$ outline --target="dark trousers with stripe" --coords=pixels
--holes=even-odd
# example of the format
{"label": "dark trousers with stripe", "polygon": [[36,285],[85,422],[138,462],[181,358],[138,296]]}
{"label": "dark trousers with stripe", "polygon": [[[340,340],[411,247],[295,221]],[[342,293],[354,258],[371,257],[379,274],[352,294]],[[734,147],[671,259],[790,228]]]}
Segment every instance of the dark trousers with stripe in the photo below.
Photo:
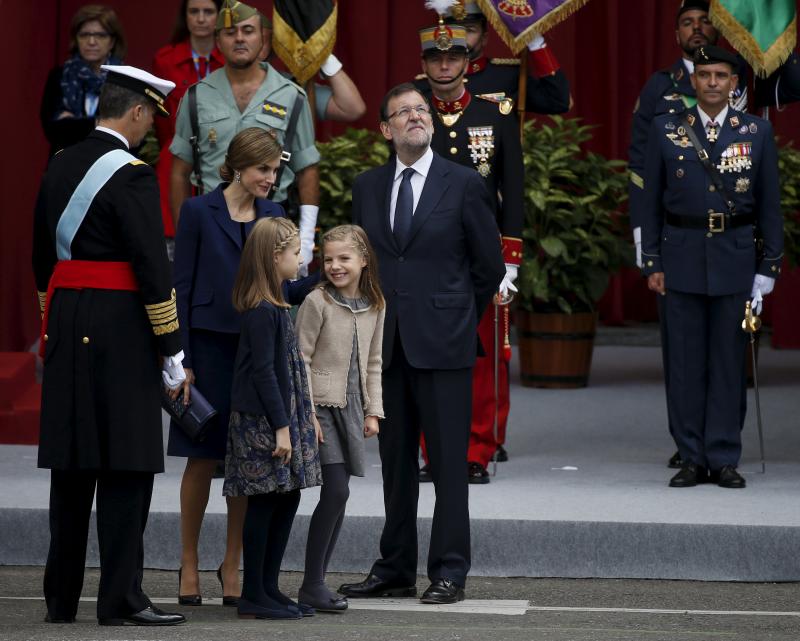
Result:
{"label": "dark trousers with stripe", "polygon": [[419,473],[418,450],[420,431],[424,434],[436,496],[427,566],[429,580],[448,579],[463,587],[471,564],[467,468],[467,453],[470,433],[472,369],[434,370],[415,368],[408,363],[398,334],[395,339],[392,361],[383,373],[383,395],[386,418],[381,424],[379,439],[386,519],[380,542],[381,558],[374,563],[372,572],[383,579],[409,585],[416,584],[417,554],[417,508],[419,492]]}
{"label": "dark trousers with stripe", "polygon": [[673,431],[682,459],[716,471],[727,465],[738,465],[741,454],[741,429],[746,409],[744,356],[747,338],[741,327],[748,292],[724,296],[709,296],[668,290],[665,301],[669,372],[667,389],[670,418],[673,424]]}
{"label": "dark trousers with stripe", "polygon": [[52,470],[49,517],[51,538],[44,580],[44,593],[50,619],[70,619],[75,617],[83,583],[88,532],[92,505],[96,489],[97,527],[101,572],[97,604],[97,617],[101,619],[125,617],[149,606],[150,602],[142,590],[143,556],[143,536],[149,511],[154,475],[148,472],[96,471],[70,471]]}

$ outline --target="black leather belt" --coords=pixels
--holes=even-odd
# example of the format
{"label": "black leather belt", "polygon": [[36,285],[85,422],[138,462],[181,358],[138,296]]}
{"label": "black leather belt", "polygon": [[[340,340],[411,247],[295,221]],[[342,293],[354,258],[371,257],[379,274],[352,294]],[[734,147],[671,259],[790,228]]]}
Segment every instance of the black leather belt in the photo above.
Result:
{"label": "black leather belt", "polygon": [[755,216],[753,213],[734,215],[722,212],[709,212],[707,217],[681,215],[667,212],[666,217],[666,221],[669,225],[680,228],[684,228],[705,229],[712,233],[724,232],[726,229],[755,224]]}

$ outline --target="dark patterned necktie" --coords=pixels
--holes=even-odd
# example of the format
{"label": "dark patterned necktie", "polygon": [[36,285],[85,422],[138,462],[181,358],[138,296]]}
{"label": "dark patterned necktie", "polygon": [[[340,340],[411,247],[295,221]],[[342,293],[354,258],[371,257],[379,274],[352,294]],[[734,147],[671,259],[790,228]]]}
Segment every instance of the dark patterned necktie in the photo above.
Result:
{"label": "dark patterned necktie", "polygon": [[399,188],[396,202],[393,232],[399,246],[403,247],[408,239],[408,235],[411,225],[413,213],[413,193],[411,183],[411,178],[416,171],[412,168],[405,168],[402,173],[402,180]]}

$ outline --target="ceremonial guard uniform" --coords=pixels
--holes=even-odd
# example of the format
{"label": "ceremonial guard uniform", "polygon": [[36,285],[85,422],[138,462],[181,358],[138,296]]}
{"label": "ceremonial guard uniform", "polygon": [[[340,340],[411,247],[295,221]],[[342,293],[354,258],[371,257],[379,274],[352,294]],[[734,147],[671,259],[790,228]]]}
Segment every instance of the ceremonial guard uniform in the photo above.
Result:
{"label": "ceremonial guard uniform", "polygon": [[[162,380],[158,356],[182,358],[175,299],[164,242],[157,182],[153,169],[128,153],[127,139],[113,130],[99,127],[83,141],[57,154],[50,163],[39,192],[35,213],[33,265],[43,317],[42,351],[44,360],[41,424],[38,466],[52,470],[50,513],[51,543],[43,584],[50,622],[74,621],[82,586],[89,519],[96,485],[101,574],[96,613],[101,623],[167,624],[181,622],[183,618],[165,620],[142,591],[143,534],[148,514],[154,474],[164,470],[160,395]],[[163,111],[163,97],[175,85],[130,67],[108,67],[107,85],[119,85],[151,97]],[[104,98],[101,93],[99,115],[102,122]]]}
{"label": "ceremonial guard uniform", "polygon": [[[695,105],[684,112],[657,116],[651,125],[646,159],[644,201],[641,211],[643,274],[663,273],[669,383],[667,390],[669,415],[684,468],[669,484],[681,488],[707,480],[706,469],[723,487],[744,487],[744,481],[735,471],[741,452],[740,427],[743,413],[739,403],[743,384],[746,335],[741,328],[746,302],[756,288],[756,273],[773,279],[779,275],[783,244],[776,148],[770,123],[726,106],[705,129],[708,116]],[[700,47],[695,61],[698,66],[723,62],[733,70],[737,63],[733,55],[716,47]],[[700,161],[705,151],[720,177],[723,190]],[[690,138],[693,131],[706,151],[697,149]],[[758,250],[753,231],[763,240],[763,249]],[[684,476],[688,466],[693,466],[690,477]]]}

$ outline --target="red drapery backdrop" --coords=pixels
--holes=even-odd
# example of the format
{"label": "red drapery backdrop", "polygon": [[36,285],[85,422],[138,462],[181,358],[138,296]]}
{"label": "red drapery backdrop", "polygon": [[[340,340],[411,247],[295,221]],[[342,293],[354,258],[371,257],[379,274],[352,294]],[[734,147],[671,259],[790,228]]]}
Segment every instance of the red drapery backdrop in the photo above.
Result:
{"label": "red drapery backdrop", "polygon": [[[3,110],[5,152],[1,189],[0,248],[0,350],[25,350],[38,334],[38,309],[30,265],[32,213],[40,176],[46,162],[47,148],[38,119],[39,102],[49,68],[64,61],[68,44],[68,26],[72,15],[84,2],[73,0],[40,0],[37,4],[13,3],[5,7],[0,45],[6,65]],[[594,0],[547,34],[547,39],[569,79],[575,104],[570,114],[597,126],[591,148],[613,158],[626,158],[631,110],[646,79],[656,70],[672,63],[679,55],[674,36],[674,15],[680,1]],[[354,126],[375,128],[380,100],[388,87],[411,78],[420,71],[417,29],[434,23],[434,13],[424,9],[422,0],[340,0],[336,53],[362,93],[368,107],[367,115]],[[133,2],[106,1],[119,12],[129,44],[126,62],[149,69],[154,52],[169,39],[178,1],[144,0]],[[600,308],[605,323],[619,324],[626,320],[654,320],[655,301],[636,272],[628,271],[614,277]],[[776,331],[790,328],[795,334],[784,339],[782,345],[800,347],[800,317],[792,315],[787,301],[800,289],[798,277],[781,282],[766,303],[782,310],[774,316]],[[785,113],[771,113],[778,134],[785,140],[800,140],[799,106],[789,107]],[[489,55],[504,56],[510,55],[495,33],[490,37]],[[319,130],[322,138],[341,132],[342,125],[323,123]],[[271,0],[249,1],[271,15]]]}

